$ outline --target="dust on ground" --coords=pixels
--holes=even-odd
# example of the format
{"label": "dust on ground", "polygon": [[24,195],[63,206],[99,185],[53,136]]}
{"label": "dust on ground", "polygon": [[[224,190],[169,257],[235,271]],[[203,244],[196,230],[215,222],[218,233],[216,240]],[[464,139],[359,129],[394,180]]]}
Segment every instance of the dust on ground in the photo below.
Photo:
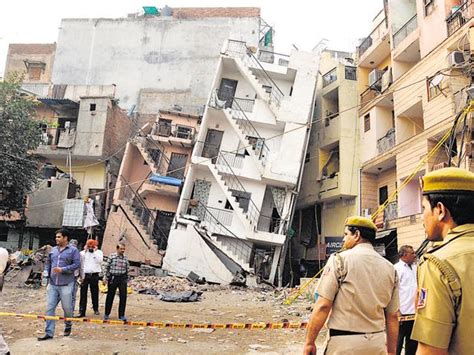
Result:
{"label": "dust on ground", "polygon": [[[305,330],[295,329],[259,330],[217,329],[211,332],[197,331],[190,329],[162,329],[147,327],[74,323],[71,337],[62,337],[63,323],[57,322],[55,339],[39,342],[35,338],[44,334],[44,321],[32,319],[21,319],[13,317],[0,317],[4,337],[9,345],[12,354],[29,354],[33,353],[56,354],[71,354],[86,353],[109,354],[143,353],[148,354],[164,353],[183,354],[215,354],[220,353],[251,354],[255,353],[276,354],[297,354],[302,352],[305,334]],[[126,314],[129,321],[208,323],[238,323],[259,322],[306,321],[310,314],[310,301],[302,297],[290,306],[283,305],[282,301],[288,293],[284,290],[269,290],[212,286],[203,286],[198,289],[203,291],[200,301],[187,303],[171,303],[162,301],[156,296],[135,293],[128,295]],[[5,312],[44,314],[46,305],[46,288],[34,289],[22,286],[6,285],[0,297],[0,311]],[[101,316],[93,315],[89,297],[87,317],[102,319],[105,301],[105,294],[101,293],[99,299]],[[118,296],[116,296],[110,319],[117,319]],[[62,309],[58,306],[56,315],[62,315]],[[76,308],[79,301],[79,293]]]}

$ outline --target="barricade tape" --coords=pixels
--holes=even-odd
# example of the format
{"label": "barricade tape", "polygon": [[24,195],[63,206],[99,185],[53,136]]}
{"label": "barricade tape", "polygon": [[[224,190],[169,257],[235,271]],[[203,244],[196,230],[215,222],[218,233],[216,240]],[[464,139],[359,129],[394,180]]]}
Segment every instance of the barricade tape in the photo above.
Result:
{"label": "barricade tape", "polygon": [[201,324],[195,323],[180,323],[158,322],[132,321],[111,320],[107,320],[87,318],[72,318],[57,316],[51,316],[32,314],[20,314],[16,313],[0,312],[0,316],[25,318],[58,321],[69,321],[79,323],[104,324],[113,325],[121,325],[134,326],[162,328],[201,329],[245,329],[249,330],[258,329],[305,329],[307,325],[307,322],[292,322],[270,323],[259,322],[257,323],[205,323]]}
{"label": "barricade tape", "polygon": [[[153,327],[161,329],[165,328],[184,329],[246,329],[250,330],[259,329],[306,329],[308,322],[292,322],[270,323],[261,322],[253,323],[184,323],[157,322],[135,321],[108,320],[88,318],[73,318],[57,316],[52,316],[32,314],[25,314],[4,312],[0,312],[0,317],[14,317],[30,319],[36,319],[58,321],[69,321],[79,323],[104,324],[111,325],[125,325],[130,326]],[[415,315],[404,316],[398,317],[399,322],[401,322],[415,319]]]}

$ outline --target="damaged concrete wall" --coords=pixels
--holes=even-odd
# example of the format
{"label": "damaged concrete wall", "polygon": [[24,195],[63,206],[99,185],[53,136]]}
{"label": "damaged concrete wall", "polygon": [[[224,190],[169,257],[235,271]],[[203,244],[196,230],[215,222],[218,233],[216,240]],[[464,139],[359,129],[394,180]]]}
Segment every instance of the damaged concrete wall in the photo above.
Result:
{"label": "damaged concrete wall", "polygon": [[[54,84],[72,84],[103,85],[116,84],[117,89],[116,93],[122,107],[129,108],[138,106],[140,90],[145,88],[164,93],[161,98],[166,103],[166,92],[173,91],[180,93],[192,92],[190,97],[186,93],[182,98],[184,102],[167,102],[186,105],[193,104],[203,105],[207,99],[222,45],[227,38],[242,40],[254,45],[258,42],[260,20],[258,11],[237,14],[241,17],[231,17],[225,12],[219,17],[205,17],[210,15],[193,16],[188,13],[184,18],[166,17],[147,17],[108,19],[63,19],[61,23],[52,80]],[[150,106],[141,99],[141,106],[155,110],[157,106]]]}

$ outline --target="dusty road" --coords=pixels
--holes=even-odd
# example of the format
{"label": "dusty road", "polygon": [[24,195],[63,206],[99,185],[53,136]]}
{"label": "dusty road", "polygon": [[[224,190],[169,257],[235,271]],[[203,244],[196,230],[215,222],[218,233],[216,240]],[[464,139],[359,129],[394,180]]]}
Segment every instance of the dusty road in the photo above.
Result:
{"label": "dusty road", "polygon": [[[130,326],[82,324],[73,323],[73,331],[71,337],[62,337],[63,325],[60,321],[56,328],[56,334],[53,340],[38,342],[36,338],[44,333],[44,321],[40,320],[19,319],[12,317],[0,317],[4,336],[13,354],[29,354],[34,353],[65,354],[91,353],[106,354],[128,353],[219,354],[225,353],[246,354],[258,353],[275,354],[296,354],[301,353],[305,330],[284,329],[280,330],[216,330],[210,333],[195,332],[190,329],[164,329]],[[193,322],[197,323],[212,322],[257,322],[302,321],[308,319],[310,311],[306,308],[311,304],[303,298],[290,306],[281,305],[281,296],[272,291],[264,291],[236,289],[204,291],[201,301],[192,303],[169,303],[158,300],[156,296],[136,294],[129,295],[126,314],[130,321]],[[45,306],[45,288],[37,290],[7,285],[0,297],[0,311],[44,314]],[[100,294],[100,312],[104,312],[105,294]],[[117,299],[110,319],[116,319],[116,309]],[[88,315],[92,318],[101,318],[101,316],[93,316],[91,309]]]}

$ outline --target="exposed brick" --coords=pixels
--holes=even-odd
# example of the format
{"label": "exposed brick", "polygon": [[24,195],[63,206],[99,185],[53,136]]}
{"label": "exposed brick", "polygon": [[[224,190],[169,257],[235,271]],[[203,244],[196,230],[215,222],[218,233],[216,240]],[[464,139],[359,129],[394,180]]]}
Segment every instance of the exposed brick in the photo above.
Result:
{"label": "exposed brick", "polygon": [[39,43],[27,44],[23,44],[13,43],[9,45],[9,54],[51,54],[55,52],[56,48],[56,43],[38,44]]}
{"label": "exposed brick", "polygon": [[194,18],[217,17],[260,17],[260,8],[252,7],[230,7],[200,8],[173,8],[173,17],[178,18]]}

